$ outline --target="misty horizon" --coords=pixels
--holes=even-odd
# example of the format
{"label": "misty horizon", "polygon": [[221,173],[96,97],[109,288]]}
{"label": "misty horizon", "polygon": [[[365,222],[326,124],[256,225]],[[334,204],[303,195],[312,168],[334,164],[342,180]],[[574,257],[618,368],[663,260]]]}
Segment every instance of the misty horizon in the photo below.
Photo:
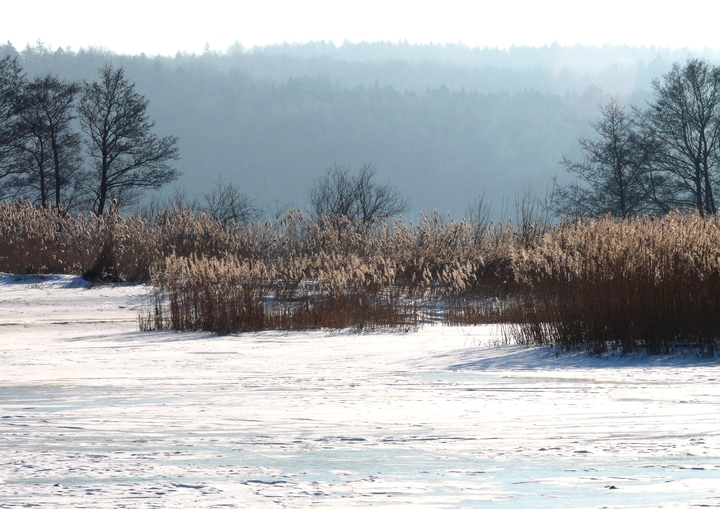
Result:
{"label": "misty horizon", "polygon": [[[108,61],[124,67],[139,92],[150,101],[149,110],[160,135],[179,136],[180,160],[177,168],[184,174],[174,185],[194,195],[205,193],[220,178],[235,185],[269,213],[285,206],[307,209],[307,195],[317,177],[334,164],[356,168],[367,163],[377,165],[379,181],[396,187],[409,202],[408,218],[435,210],[461,217],[482,193],[498,210],[511,207],[515,197],[531,187],[541,200],[553,175],[565,182],[569,177],[559,163],[563,155],[573,158],[578,154],[577,138],[592,134],[590,123],[598,119],[598,106],[613,95],[628,104],[644,105],[649,96],[651,81],[691,55],[717,62],[718,54],[709,50],[695,53],[677,50],[613,46],[595,47],[554,45],[540,48],[473,49],[458,45],[445,46],[377,43],[336,45],[315,43],[232,49],[166,57],[128,56],[100,50],[67,51],[40,44],[19,50],[10,45],[0,46],[0,55],[17,54],[30,78],[50,72],[71,80],[95,80],[98,68]],[[163,194],[173,193],[173,185],[165,187]]]}
{"label": "misty horizon", "polygon": [[[590,53],[597,55],[604,53],[602,60],[605,64],[624,65],[628,61],[612,61],[613,53],[632,52],[643,55],[647,60],[658,56],[682,58],[692,55],[710,59],[720,58],[720,45],[699,47],[652,44],[605,44],[562,44],[557,41],[541,44],[512,44],[508,46],[490,45],[472,45],[461,42],[431,42],[413,43],[406,39],[390,40],[344,40],[340,42],[324,39],[301,41],[290,41],[286,40],[265,44],[246,44],[239,40],[220,47],[206,43],[199,49],[178,49],[164,53],[141,50],[127,52],[100,44],[88,44],[77,47],[70,45],[56,45],[52,42],[39,38],[19,44],[9,38],[0,44],[19,53],[37,51],[77,53],[100,53],[120,57],[165,58],[184,57],[197,57],[208,54],[219,56],[231,56],[239,54],[288,54],[307,57],[328,57],[353,61],[369,60],[374,61],[384,59],[375,52],[385,50],[391,52],[391,58],[400,58],[412,55],[423,60],[434,61],[445,57],[447,51],[454,56],[446,61],[456,63],[477,63],[510,57],[520,54],[551,50],[566,53]],[[592,58],[588,65],[594,63]]]}

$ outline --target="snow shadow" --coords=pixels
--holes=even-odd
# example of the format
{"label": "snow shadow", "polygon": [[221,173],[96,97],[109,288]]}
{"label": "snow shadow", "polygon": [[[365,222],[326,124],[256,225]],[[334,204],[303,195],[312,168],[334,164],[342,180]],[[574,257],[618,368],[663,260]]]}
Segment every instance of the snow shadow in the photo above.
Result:
{"label": "snow shadow", "polygon": [[54,274],[49,275],[41,274],[18,275],[5,273],[0,273],[0,285],[39,285],[50,288],[86,288],[91,284],[79,276],[56,275]]}
{"label": "snow shadow", "polygon": [[613,353],[600,356],[592,356],[584,352],[561,352],[549,347],[528,347],[516,345],[502,345],[493,347],[466,348],[417,360],[418,367],[432,367],[456,371],[474,370],[479,371],[555,370],[580,369],[607,369],[671,367],[682,368],[687,367],[720,365],[720,357],[711,358],[698,357],[694,351],[682,351],[669,355],[628,354],[624,355]]}

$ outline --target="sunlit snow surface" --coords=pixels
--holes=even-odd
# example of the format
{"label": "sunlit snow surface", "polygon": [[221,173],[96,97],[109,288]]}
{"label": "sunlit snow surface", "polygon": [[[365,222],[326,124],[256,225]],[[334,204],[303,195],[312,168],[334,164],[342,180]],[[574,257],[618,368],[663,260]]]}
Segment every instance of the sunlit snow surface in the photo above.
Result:
{"label": "sunlit snow surface", "polygon": [[548,350],[496,345],[493,328],[432,327],[408,334],[266,333],[219,337],[201,333],[137,332],[136,316],[148,289],[141,286],[102,286],[86,289],[82,281],[66,277],[21,280],[0,275],[0,507],[359,507],[720,507],[720,362],[676,355],[671,357],[591,358],[581,354],[558,356]]}

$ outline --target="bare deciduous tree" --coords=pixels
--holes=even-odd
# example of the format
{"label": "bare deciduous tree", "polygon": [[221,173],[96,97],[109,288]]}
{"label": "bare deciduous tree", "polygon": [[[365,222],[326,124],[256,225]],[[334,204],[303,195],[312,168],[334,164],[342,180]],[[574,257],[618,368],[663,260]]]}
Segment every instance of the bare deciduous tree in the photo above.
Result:
{"label": "bare deciduous tree", "polygon": [[180,173],[170,165],[169,161],[178,159],[177,138],[173,136],[159,137],[151,132],[155,124],[147,115],[148,100],[135,91],[135,86],[125,78],[123,69],[108,64],[101,68],[99,82],[84,84],[78,110],[82,129],[86,135],[89,155],[92,161],[92,177],[93,211],[100,216],[104,211],[109,199],[115,199],[120,207],[136,203],[144,189],[157,189],[176,179]]}
{"label": "bare deciduous tree", "polygon": [[150,221],[155,222],[160,214],[165,211],[174,209],[177,210],[187,210],[199,215],[203,209],[200,202],[197,197],[190,197],[186,189],[181,186],[173,186],[169,194],[165,196],[160,195],[156,195],[145,201],[135,209],[134,214]]}
{"label": "bare deciduous tree", "polygon": [[634,121],[617,99],[611,99],[607,104],[600,106],[601,119],[592,125],[598,135],[595,139],[583,138],[579,140],[583,159],[577,163],[563,156],[561,163],[568,171],[576,175],[578,181],[567,186],[555,188],[552,207],[561,214],[580,214],[594,216],[610,214],[624,218],[652,211],[655,206],[654,189],[658,181],[652,167],[654,148],[652,140],[635,127]]}
{"label": "bare deciduous tree", "polygon": [[718,159],[720,148],[720,68],[698,59],[691,59],[683,66],[674,63],[671,71],[658,80],[653,81],[655,99],[642,117],[642,125],[646,132],[656,140],[658,149],[657,162],[667,177],[669,206],[675,208],[695,208],[701,215],[718,213],[714,190],[718,183]]}
{"label": "bare deciduous tree", "polygon": [[310,201],[314,215],[318,218],[325,216],[344,216],[354,223],[368,225],[385,218],[399,214],[406,210],[407,204],[398,190],[388,184],[378,184],[375,179],[377,172],[376,166],[369,164],[363,164],[354,174],[349,167],[342,167],[335,165],[327,170],[325,174],[316,180],[313,188],[310,192]]}
{"label": "bare deciduous tree", "polygon": [[215,187],[203,195],[201,200],[196,196],[191,197],[183,187],[174,187],[168,196],[155,196],[148,200],[141,206],[136,209],[136,214],[151,221],[155,221],[162,212],[170,210],[186,210],[198,215],[206,213],[214,220],[227,225],[231,223],[242,224],[259,220],[261,216],[261,211],[255,204],[253,200],[239,190],[237,186],[232,183],[228,183],[219,178],[215,183]]}
{"label": "bare deciduous tree", "polygon": [[25,86],[20,101],[20,108],[15,126],[16,132],[20,137],[18,145],[22,156],[17,159],[17,173],[10,183],[16,190],[18,194],[44,207],[54,206],[58,207],[71,205],[74,199],[78,195],[82,181],[80,169],[82,164],[80,136],[72,130],[71,123],[75,117],[74,110],[75,98],[79,90],[79,84],[62,81],[56,76],[49,74],[43,77],[36,78]]}
{"label": "bare deciduous tree", "polygon": [[492,203],[486,198],[486,194],[483,190],[469,205],[466,214],[466,219],[471,223],[475,225],[478,230],[485,231],[490,227],[492,214]]}

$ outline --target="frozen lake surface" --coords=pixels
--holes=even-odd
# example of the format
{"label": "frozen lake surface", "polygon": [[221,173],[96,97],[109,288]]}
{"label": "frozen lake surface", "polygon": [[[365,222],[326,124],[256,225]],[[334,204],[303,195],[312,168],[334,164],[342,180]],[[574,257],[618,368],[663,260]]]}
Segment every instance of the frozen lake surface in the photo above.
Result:
{"label": "frozen lake surface", "polygon": [[720,362],[676,355],[671,357],[593,358],[578,354],[557,357],[546,349],[496,345],[497,332],[490,327],[432,327],[406,334],[296,333],[260,333],[221,337],[202,333],[138,332],[136,317],[147,288],[140,286],[82,288],[82,282],[68,277],[17,280],[0,276],[0,507],[146,508],[155,507],[528,507],[539,508],[618,507],[720,507]]}

